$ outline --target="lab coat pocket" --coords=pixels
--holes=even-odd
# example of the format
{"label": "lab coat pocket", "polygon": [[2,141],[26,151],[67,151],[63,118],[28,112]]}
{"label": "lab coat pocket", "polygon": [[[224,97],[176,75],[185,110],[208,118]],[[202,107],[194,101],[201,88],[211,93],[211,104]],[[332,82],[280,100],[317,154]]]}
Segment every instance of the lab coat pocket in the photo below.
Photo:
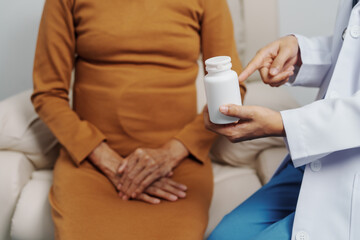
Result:
{"label": "lab coat pocket", "polygon": [[360,173],[356,173],[354,178],[353,189],[352,199],[351,208],[350,236],[350,240],[359,240],[360,238],[360,188]]}

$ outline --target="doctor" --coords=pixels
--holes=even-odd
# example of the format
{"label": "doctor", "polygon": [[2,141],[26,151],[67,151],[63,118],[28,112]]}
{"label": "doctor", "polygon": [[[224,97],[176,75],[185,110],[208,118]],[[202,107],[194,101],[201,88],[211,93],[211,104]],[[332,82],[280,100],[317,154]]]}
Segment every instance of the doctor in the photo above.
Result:
{"label": "doctor", "polygon": [[216,125],[209,122],[208,111],[204,111],[206,125],[210,130],[226,136],[234,142],[269,136],[284,136],[290,153],[276,172],[271,181],[224,218],[208,239],[270,240],[360,240],[360,4],[355,0],[341,0],[333,37],[322,37],[309,39],[298,35],[281,38],[260,50],[239,77],[242,82],[258,69],[265,84],[279,86],[287,82],[294,86],[307,86],[320,88],[317,101],[301,108],[277,112],[257,106],[241,106],[231,105],[223,106],[219,109],[223,114],[239,117],[241,121],[232,125]]}

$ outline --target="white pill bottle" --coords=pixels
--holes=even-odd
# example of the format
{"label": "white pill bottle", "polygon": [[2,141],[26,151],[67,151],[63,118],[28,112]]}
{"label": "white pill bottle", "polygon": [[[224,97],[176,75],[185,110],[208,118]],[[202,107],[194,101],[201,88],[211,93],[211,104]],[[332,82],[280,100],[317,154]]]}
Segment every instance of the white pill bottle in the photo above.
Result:
{"label": "white pill bottle", "polygon": [[232,65],[231,62],[231,58],[228,56],[218,56],[206,60],[205,62],[207,74],[204,79],[205,89],[206,95],[210,118],[210,122],[217,124],[227,124],[235,122],[239,120],[239,118],[231,117],[225,115],[220,112],[219,109],[221,105],[230,104],[242,105],[240,90],[237,73],[231,69]]}

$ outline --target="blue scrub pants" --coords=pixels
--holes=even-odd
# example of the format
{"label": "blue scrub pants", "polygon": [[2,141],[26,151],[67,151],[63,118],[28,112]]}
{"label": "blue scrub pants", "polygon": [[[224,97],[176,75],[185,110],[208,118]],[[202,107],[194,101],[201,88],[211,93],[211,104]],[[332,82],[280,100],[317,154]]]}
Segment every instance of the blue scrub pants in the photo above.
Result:
{"label": "blue scrub pants", "polygon": [[224,217],[207,240],[290,240],[291,236],[296,206],[303,176],[304,168],[295,168],[290,160],[289,163],[279,172],[265,185],[230,213]]}

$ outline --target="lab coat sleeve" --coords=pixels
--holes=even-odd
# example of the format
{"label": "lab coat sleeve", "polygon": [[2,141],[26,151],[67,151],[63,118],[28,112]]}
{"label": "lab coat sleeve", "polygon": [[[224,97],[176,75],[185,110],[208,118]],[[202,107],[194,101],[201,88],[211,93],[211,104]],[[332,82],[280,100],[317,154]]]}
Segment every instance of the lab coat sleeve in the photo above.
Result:
{"label": "lab coat sleeve", "polygon": [[320,100],[306,106],[297,109],[287,110],[281,112],[286,134],[286,141],[295,167],[302,166],[327,155],[334,152],[360,147],[360,91],[359,91],[351,97],[334,99],[326,99]]}
{"label": "lab coat sleeve", "polygon": [[317,87],[321,87],[320,86],[324,79],[331,66],[332,62],[331,50],[332,46],[332,37],[323,37],[307,38],[300,35],[294,35],[298,40],[300,51],[302,63],[301,68],[297,67],[295,70],[295,74],[289,79],[289,84],[293,86]]}

